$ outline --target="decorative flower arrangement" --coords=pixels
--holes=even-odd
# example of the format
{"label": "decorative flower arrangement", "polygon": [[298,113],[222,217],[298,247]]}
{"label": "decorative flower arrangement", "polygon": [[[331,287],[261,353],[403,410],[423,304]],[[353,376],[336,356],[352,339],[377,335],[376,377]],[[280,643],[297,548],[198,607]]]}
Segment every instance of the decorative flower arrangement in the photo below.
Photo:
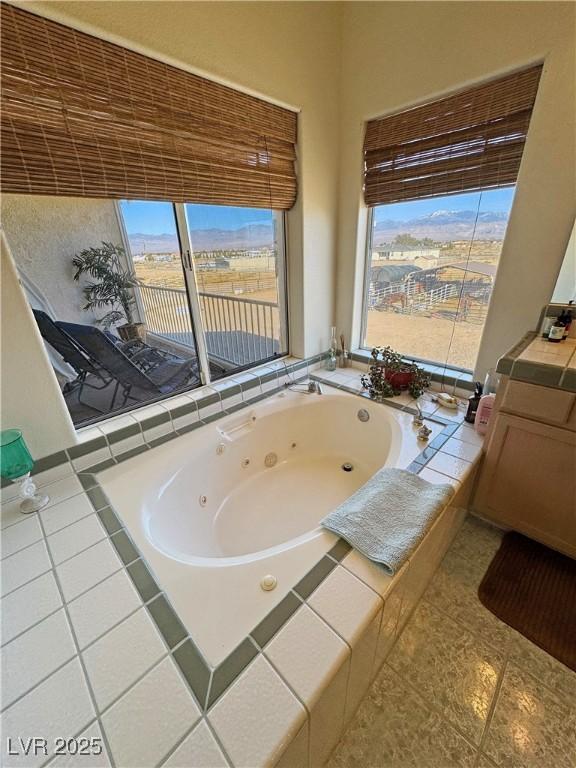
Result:
{"label": "decorative flower arrangement", "polygon": [[416,399],[421,396],[424,391],[430,384],[430,375],[414,363],[406,362],[400,354],[395,352],[390,346],[373,348],[371,352],[372,361],[369,366],[368,373],[361,378],[362,386],[369,391],[371,398],[379,400],[400,394],[404,390],[408,390],[411,396]]}

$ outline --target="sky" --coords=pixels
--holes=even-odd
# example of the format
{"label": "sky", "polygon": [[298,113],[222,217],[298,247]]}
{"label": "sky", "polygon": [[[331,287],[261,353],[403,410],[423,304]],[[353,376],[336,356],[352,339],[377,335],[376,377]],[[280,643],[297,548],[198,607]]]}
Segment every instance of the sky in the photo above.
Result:
{"label": "sky", "polygon": [[[231,207],[212,205],[187,204],[187,212],[191,230],[200,229],[213,229],[234,230],[250,224],[272,224],[272,212],[264,209]],[[386,220],[404,221],[426,215],[438,210],[476,210],[481,193],[468,193],[380,206],[375,209],[375,222]],[[128,234],[140,233],[155,235],[176,233],[172,204],[168,202],[140,201],[121,201],[121,207]],[[514,187],[499,189],[482,192],[481,211],[500,211],[509,212],[514,192]]]}
{"label": "sky", "polygon": [[403,221],[428,215],[438,210],[476,210],[482,193],[481,211],[504,212],[509,213],[514,193],[514,186],[500,189],[472,193],[458,194],[434,198],[379,206],[375,210],[375,221],[390,220]]}
{"label": "sky", "polygon": [[[213,229],[234,230],[249,224],[272,224],[272,212],[267,210],[209,205],[187,204],[187,211],[190,229]],[[172,205],[168,202],[140,201],[121,201],[121,207],[123,216],[128,233],[161,234],[176,234],[176,229]]]}

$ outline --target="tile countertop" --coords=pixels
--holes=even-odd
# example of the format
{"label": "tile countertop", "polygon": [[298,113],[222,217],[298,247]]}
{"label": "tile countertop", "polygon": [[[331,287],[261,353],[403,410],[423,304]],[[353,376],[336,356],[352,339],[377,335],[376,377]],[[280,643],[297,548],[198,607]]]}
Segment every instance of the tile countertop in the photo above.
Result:
{"label": "tile countertop", "polygon": [[530,362],[538,364],[545,364],[559,367],[563,369],[567,367],[576,368],[576,338],[568,338],[561,342],[557,343],[552,343],[541,337],[535,337],[519,355],[516,359]]}
{"label": "tile countertop", "polygon": [[508,375],[511,379],[576,392],[576,337],[570,337],[558,343],[551,343],[534,332],[526,334],[523,339],[498,361],[497,370],[500,374]]}

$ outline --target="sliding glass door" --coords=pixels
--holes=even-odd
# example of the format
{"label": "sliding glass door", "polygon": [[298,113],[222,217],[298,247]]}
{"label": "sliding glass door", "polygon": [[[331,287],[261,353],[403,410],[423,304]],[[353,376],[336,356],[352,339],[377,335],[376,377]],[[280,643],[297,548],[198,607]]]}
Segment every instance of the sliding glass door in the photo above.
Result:
{"label": "sliding glass door", "polygon": [[180,346],[196,355],[202,382],[207,383],[285,354],[288,350],[286,284],[283,214],[272,210],[226,206],[123,201],[120,205],[127,245],[137,278],[137,299],[144,315],[147,335],[161,342]]}
{"label": "sliding glass door", "polygon": [[263,209],[186,204],[185,209],[192,259],[191,259],[207,353],[214,368],[211,378],[217,378],[274,358],[287,352],[283,220],[283,214]]}

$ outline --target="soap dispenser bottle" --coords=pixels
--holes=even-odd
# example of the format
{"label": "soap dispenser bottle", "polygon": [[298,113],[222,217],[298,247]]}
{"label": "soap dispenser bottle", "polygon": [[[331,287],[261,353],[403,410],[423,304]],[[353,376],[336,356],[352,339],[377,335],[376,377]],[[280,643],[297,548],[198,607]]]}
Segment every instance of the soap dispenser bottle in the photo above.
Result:
{"label": "soap dispenser bottle", "polygon": [[482,396],[483,388],[481,382],[476,382],[475,385],[474,394],[469,398],[467,411],[464,417],[465,421],[469,423],[474,424],[477,411]]}

